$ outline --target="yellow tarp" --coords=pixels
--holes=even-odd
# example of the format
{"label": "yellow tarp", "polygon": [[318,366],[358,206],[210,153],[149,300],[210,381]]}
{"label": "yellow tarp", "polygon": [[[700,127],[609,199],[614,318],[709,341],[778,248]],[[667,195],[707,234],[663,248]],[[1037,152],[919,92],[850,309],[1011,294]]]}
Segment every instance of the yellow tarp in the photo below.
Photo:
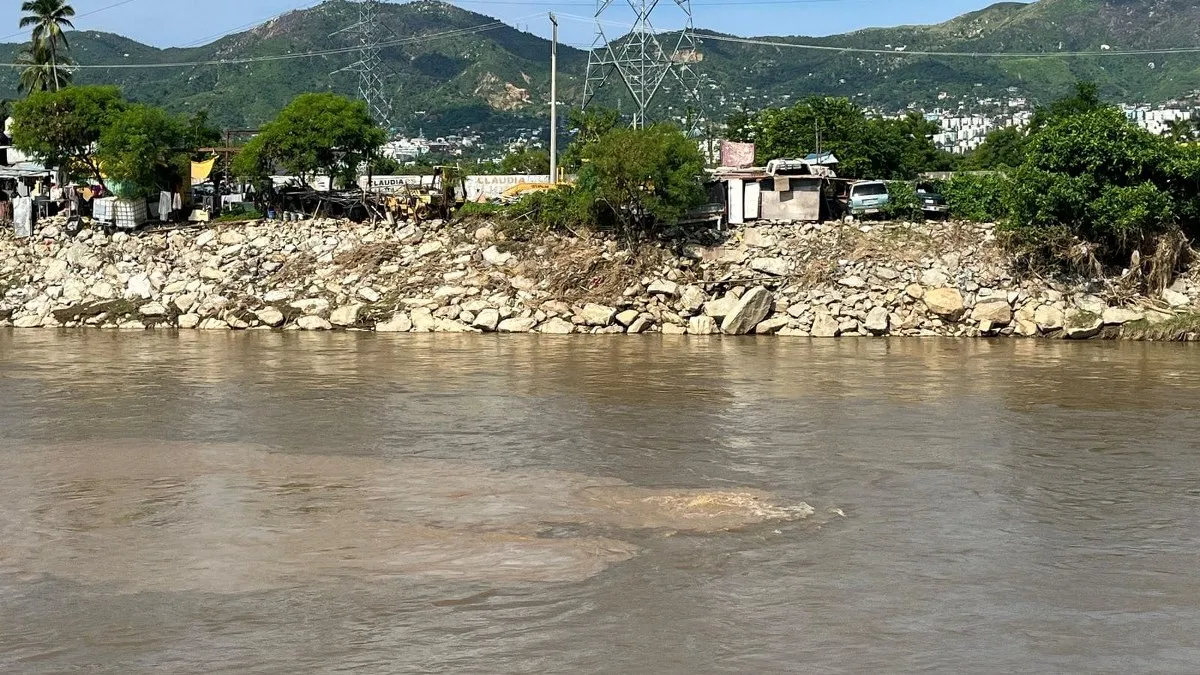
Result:
{"label": "yellow tarp", "polygon": [[216,157],[202,162],[192,162],[191,167],[191,177],[193,185],[202,183],[208,179],[212,172],[216,161]]}

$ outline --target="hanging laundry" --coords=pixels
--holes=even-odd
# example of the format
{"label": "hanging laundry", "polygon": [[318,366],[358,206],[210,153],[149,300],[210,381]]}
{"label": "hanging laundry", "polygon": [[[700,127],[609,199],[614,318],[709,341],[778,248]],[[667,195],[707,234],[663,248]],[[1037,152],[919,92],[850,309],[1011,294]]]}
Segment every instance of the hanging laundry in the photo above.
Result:
{"label": "hanging laundry", "polygon": [[158,207],[159,219],[163,222],[169,222],[172,209],[172,193],[164,191],[160,193]]}

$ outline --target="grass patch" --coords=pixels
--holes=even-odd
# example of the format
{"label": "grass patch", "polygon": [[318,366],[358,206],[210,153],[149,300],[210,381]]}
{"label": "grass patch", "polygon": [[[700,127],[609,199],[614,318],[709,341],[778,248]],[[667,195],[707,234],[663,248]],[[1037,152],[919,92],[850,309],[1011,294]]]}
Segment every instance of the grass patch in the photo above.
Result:
{"label": "grass patch", "polygon": [[255,209],[250,209],[252,210],[235,213],[224,214],[212,221],[215,223],[238,223],[256,220],[261,220],[265,217],[262,213]]}
{"label": "grass patch", "polygon": [[1121,337],[1125,339],[1145,341],[1172,341],[1179,342],[1200,340],[1200,314],[1193,313],[1179,315],[1159,323],[1152,323],[1146,319],[1126,324],[1121,329]]}

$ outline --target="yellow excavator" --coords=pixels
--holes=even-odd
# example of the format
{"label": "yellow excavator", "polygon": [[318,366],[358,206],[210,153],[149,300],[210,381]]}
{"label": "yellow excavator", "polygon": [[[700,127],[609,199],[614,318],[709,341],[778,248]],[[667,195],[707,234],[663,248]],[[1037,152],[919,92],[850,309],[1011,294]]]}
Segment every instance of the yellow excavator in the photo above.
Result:
{"label": "yellow excavator", "polygon": [[466,194],[465,179],[456,167],[435,166],[429,185],[399,185],[391,192],[381,196],[381,202],[388,215],[397,221],[419,222],[433,218],[447,220],[464,204]]}

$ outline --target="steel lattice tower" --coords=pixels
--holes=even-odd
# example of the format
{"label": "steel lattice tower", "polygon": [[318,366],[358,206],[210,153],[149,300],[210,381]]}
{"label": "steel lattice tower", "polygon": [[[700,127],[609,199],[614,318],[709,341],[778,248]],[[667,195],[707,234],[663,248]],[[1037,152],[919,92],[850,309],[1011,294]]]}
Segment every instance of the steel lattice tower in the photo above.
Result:
{"label": "steel lattice tower", "polygon": [[391,97],[386,93],[382,73],[384,67],[381,60],[380,33],[377,15],[379,0],[360,0],[359,5],[359,22],[339,32],[351,32],[358,43],[358,61],[337,72],[350,72],[357,73],[359,77],[358,93],[360,98],[365,101],[371,114],[379,125],[387,130],[391,131],[393,110]]}
{"label": "steel lattice tower", "polygon": [[[596,37],[590,53],[583,103],[585,109],[616,74],[633,99],[635,107],[633,125],[638,128],[644,126],[652,112],[651,103],[669,79],[680,88],[681,95],[676,97],[689,111],[693,128],[700,113],[700,79],[695,66],[701,58],[694,32],[694,20],[690,0],[626,0],[636,19],[628,34],[614,42],[606,32],[607,15],[612,15],[614,0],[596,0]],[[676,39],[673,34],[658,34],[651,19],[666,19],[669,13],[684,24]],[[661,38],[669,36],[665,44]]]}

